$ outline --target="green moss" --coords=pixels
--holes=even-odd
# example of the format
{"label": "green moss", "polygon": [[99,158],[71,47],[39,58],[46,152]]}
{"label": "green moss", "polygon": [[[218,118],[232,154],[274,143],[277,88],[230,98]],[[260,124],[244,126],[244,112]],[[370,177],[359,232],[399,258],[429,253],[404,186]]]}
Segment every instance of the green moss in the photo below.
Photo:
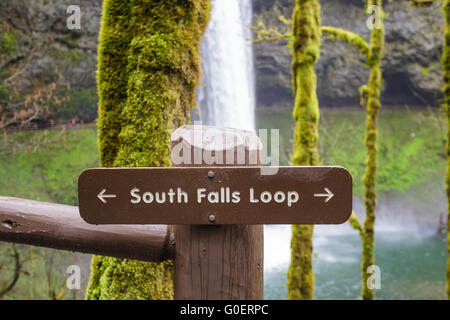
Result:
{"label": "green moss", "polygon": [[430,68],[428,67],[422,66],[421,69],[422,75],[425,77],[429,74]]}
{"label": "green moss", "polygon": [[[293,60],[292,64],[293,76],[293,89],[295,97],[295,105],[293,115],[295,121],[294,146],[292,160],[294,165],[318,165],[318,131],[319,111],[318,100],[316,91],[317,81],[315,70],[315,65],[319,57],[320,51],[320,6],[318,0],[296,0],[293,15]],[[291,261],[288,274],[288,299],[312,299],[314,294],[314,275],[312,265],[312,242],[313,226],[293,226],[293,233],[291,241]]]}
{"label": "green moss", "polygon": [[299,300],[312,299],[314,295],[314,276],[312,263],[313,251],[312,241],[311,241],[313,234],[313,227],[304,225],[293,225],[292,228],[291,251],[291,261],[288,273],[288,300]]}
{"label": "green moss", "polygon": [[[100,158],[101,165],[105,167],[170,166],[170,135],[173,129],[189,121],[190,109],[196,107],[195,94],[200,72],[200,55],[199,50],[201,38],[209,17],[209,0],[177,0],[161,1],[151,0],[106,0],[103,4],[103,12],[100,36],[98,78],[99,106],[99,117],[98,121]],[[87,299],[173,299],[173,262],[155,263],[147,263],[101,257],[94,257],[92,267],[92,275],[87,295]]]}
{"label": "green moss", "polygon": [[326,35],[330,39],[337,41],[344,41],[359,50],[366,58],[369,51],[369,46],[365,40],[361,36],[350,31],[334,27],[324,26],[320,28],[322,33]]}
{"label": "green moss", "polygon": [[56,128],[52,130],[34,130],[3,134],[0,140],[0,188],[0,195],[72,205],[77,205],[77,177],[86,168],[98,166],[98,154],[96,150],[96,129],[66,130]]}
{"label": "green moss", "polygon": [[91,283],[98,283],[99,285],[94,287],[90,285],[87,295],[87,299],[94,300],[163,300],[173,299],[173,264],[170,260],[159,264],[155,263],[151,264],[143,262],[107,257],[94,256],[92,260],[91,269]]}
{"label": "green moss", "polygon": [[351,227],[359,232],[360,236],[362,237],[364,232],[358,219],[354,211],[352,211],[349,221]]}
{"label": "green moss", "polygon": [[98,98],[96,88],[84,88],[76,87],[69,90],[61,92],[66,98],[58,107],[57,105],[58,112],[61,118],[66,120],[70,120],[74,119],[78,121],[83,121],[87,123],[95,121],[97,117],[97,110]]}
{"label": "green moss", "polygon": [[380,99],[382,84],[382,74],[381,63],[384,46],[384,29],[383,25],[384,13],[382,10],[382,0],[367,0],[369,6],[375,5],[380,9],[381,29],[373,28],[371,31],[368,56],[367,57],[368,63],[370,67],[370,75],[368,84],[362,90],[366,97],[362,99],[367,110],[365,143],[367,150],[366,170],[363,178],[363,182],[365,189],[365,195],[364,200],[366,211],[366,217],[364,223],[364,231],[362,235],[363,244],[361,269],[362,275],[362,298],[365,300],[370,300],[374,298],[374,290],[367,287],[367,281],[370,275],[367,271],[368,267],[374,264],[374,228],[375,218],[376,196],[375,186],[377,167],[377,149],[376,145],[377,133],[377,122],[379,110],[381,106]]}
{"label": "green moss", "polygon": [[3,31],[0,35],[0,54],[4,55],[8,55],[12,53],[16,50],[16,44],[15,33],[14,31],[10,32]]}
{"label": "green moss", "polygon": [[3,101],[7,101],[9,97],[10,93],[9,89],[5,88],[0,85],[0,102]]}

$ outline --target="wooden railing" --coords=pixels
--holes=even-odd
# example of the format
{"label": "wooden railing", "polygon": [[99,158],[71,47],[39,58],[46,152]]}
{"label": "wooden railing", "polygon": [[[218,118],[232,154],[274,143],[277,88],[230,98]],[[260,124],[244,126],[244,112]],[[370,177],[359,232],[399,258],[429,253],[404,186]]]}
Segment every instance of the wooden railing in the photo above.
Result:
{"label": "wooden railing", "polygon": [[0,241],[10,242],[33,245],[71,251],[138,260],[158,262],[173,258],[175,242],[171,226],[161,225],[92,225],[85,222],[80,216],[77,207],[9,197],[0,197]]}

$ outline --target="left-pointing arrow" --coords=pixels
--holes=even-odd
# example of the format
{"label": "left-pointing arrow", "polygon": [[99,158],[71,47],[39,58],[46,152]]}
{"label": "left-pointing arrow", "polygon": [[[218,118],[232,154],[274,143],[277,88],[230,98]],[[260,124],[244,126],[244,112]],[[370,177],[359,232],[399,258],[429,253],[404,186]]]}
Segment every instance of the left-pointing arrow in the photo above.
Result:
{"label": "left-pointing arrow", "polygon": [[114,198],[117,196],[114,194],[104,194],[106,191],[106,189],[103,189],[97,196],[102,202],[106,204],[108,202],[104,199],[107,198]]}

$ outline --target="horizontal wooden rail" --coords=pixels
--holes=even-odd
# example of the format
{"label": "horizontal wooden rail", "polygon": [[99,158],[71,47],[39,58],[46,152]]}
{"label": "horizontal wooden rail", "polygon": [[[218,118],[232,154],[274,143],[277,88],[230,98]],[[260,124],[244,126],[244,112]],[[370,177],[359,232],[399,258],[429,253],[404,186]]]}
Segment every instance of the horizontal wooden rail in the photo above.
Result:
{"label": "horizontal wooden rail", "polygon": [[0,197],[0,241],[12,242],[72,251],[137,260],[157,262],[174,258],[174,239],[171,226],[162,225],[91,225],[82,220],[77,207],[9,197]]}

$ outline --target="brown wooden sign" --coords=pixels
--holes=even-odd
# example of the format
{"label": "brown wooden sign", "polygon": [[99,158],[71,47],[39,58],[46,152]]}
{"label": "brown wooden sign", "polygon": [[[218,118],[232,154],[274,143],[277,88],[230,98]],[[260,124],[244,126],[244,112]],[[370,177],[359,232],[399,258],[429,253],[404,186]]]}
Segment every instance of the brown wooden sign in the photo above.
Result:
{"label": "brown wooden sign", "polygon": [[352,209],[352,177],[346,169],[341,167],[280,167],[276,175],[261,175],[261,167],[197,167],[195,168],[100,168],[87,170],[80,175],[78,183],[79,208],[81,217],[87,222],[93,224],[181,224],[190,225],[213,224],[339,224],[345,222],[350,216]]}

